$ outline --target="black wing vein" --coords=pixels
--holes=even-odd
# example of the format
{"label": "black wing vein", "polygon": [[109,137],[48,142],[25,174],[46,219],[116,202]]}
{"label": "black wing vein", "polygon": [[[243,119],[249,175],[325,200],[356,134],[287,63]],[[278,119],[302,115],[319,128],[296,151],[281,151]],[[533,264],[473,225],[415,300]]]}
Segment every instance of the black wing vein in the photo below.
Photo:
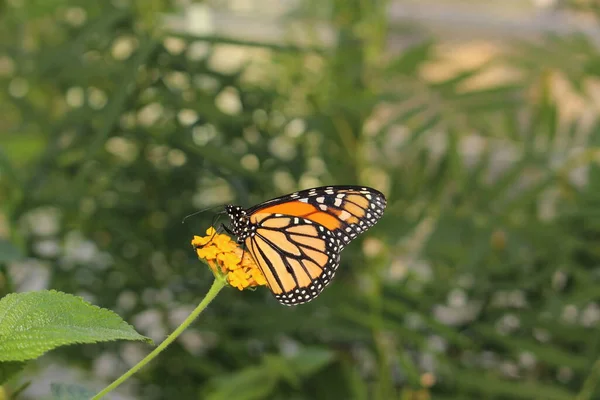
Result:
{"label": "black wing vein", "polygon": [[[259,252],[267,265],[282,291],[285,292],[285,290],[282,282],[277,272],[274,268],[272,263],[266,256],[266,255],[262,249],[258,245],[254,239],[251,239],[251,243],[253,248]],[[260,261],[259,263],[258,260],[255,260],[257,265],[260,265]]]}

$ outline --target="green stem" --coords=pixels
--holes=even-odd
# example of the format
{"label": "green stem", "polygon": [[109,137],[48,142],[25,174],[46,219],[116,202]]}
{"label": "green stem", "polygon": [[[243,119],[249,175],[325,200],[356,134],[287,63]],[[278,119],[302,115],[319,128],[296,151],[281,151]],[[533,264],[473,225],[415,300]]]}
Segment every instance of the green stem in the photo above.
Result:
{"label": "green stem", "polygon": [[142,368],[153,359],[178,337],[199,315],[216,296],[219,292],[226,284],[225,280],[220,278],[216,278],[205,297],[189,316],[185,319],[181,325],[172,333],[155,349],[133,367],[92,398],[92,400],[100,399],[117,387]]}

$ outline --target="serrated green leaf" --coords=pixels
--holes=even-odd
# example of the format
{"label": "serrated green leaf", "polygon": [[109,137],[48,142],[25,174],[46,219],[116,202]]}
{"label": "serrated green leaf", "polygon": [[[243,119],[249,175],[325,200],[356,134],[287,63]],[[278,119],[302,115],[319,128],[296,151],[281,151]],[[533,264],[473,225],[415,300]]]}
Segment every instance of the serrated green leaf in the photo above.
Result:
{"label": "serrated green leaf", "polygon": [[8,262],[16,260],[22,257],[22,255],[18,248],[17,248],[8,241],[0,239],[0,263]]}
{"label": "serrated green leaf", "polygon": [[119,340],[136,340],[151,343],[151,340],[139,334],[116,314],[110,310],[103,309],[86,302],[82,298],[56,291],[33,292],[9,294],[0,300],[0,361],[24,361],[38,357],[48,351],[60,346],[78,343],[92,343]]}
{"label": "serrated green leaf", "polygon": [[56,384],[51,384],[52,400],[88,400],[96,394],[84,387],[78,385],[62,384]]}
{"label": "serrated green leaf", "polygon": [[0,385],[1,385],[13,376],[24,368],[26,364],[25,362],[0,362]]}

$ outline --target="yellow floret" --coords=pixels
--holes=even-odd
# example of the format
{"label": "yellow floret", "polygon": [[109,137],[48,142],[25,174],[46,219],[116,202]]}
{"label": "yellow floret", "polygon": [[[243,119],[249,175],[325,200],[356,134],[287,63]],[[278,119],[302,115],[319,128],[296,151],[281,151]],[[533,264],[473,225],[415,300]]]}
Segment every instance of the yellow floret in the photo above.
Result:
{"label": "yellow floret", "polygon": [[266,280],[261,271],[255,263],[249,253],[244,251],[238,244],[238,243],[225,234],[217,234],[214,228],[210,227],[206,232],[206,236],[202,237],[198,236],[194,236],[192,243],[200,260],[204,261],[210,267],[214,274],[226,278],[228,284],[241,290],[250,287],[254,287],[267,284]]}

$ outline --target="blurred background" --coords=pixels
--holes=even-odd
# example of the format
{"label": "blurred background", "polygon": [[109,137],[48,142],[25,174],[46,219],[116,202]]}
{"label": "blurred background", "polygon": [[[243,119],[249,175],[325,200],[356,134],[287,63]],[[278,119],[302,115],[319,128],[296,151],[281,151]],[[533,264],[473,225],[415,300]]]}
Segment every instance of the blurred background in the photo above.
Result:
{"label": "blurred background", "polygon": [[[283,0],[110,0],[4,0],[0,2],[0,166],[0,294],[51,288],[79,295],[97,305],[111,309],[159,343],[202,299],[213,279],[207,267],[198,261],[189,243],[194,235],[203,235],[215,214],[211,210],[181,223],[183,217],[202,208],[231,202],[247,207],[281,194],[324,184],[358,184],[376,187],[387,195],[389,203],[383,220],[344,251],[337,278],[315,302],[292,308],[279,305],[265,288],[244,292],[226,289],[176,343],[109,398],[116,399],[301,400],[305,399],[412,400],[441,399],[600,399],[600,148],[599,103],[600,97],[600,6],[597,1]],[[50,382],[77,383],[97,391],[152,350],[145,344],[121,342],[60,348],[32,363],[7,389],[32,381],[20,399],[48,398]]]}

